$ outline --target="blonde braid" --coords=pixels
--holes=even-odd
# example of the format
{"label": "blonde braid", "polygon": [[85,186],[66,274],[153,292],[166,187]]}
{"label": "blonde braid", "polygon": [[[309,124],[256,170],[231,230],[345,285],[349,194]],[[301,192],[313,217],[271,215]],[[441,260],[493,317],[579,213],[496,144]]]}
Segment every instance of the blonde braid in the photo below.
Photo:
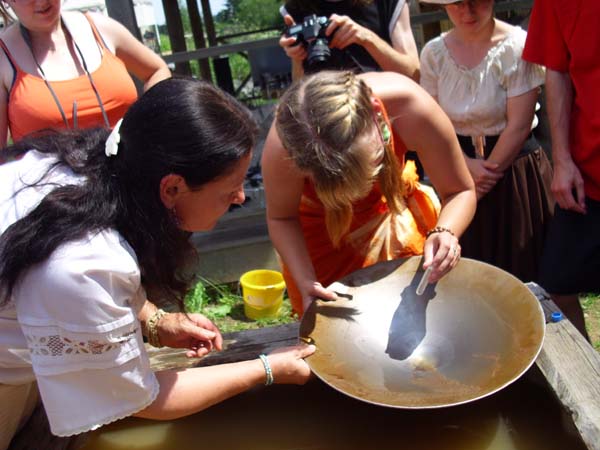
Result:
{"label": "blonde braid", "polygon": [[279,137],[299,168],[311,173],[316,193],[325,207],[325,220],[329,236],[337,247],[350,226],[353,212],[352,204],[369,193],[374,183],[369,153],[355,143],[374,127],[371,92],[367,85],[352,72],[322,71],[315,75],[307,76],[291,86],[281,99],[277,110],[276,127]]}

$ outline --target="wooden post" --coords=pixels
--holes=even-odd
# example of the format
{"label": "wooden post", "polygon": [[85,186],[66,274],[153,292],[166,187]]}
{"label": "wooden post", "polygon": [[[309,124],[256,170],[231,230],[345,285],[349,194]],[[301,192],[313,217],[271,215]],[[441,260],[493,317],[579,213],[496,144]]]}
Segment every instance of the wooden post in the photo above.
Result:
{"label": "wooden post", "polygon": [[140,33],[135,14],[135,12],[132,0],[125,1],[121,0],[105,0],[105,2],[109,16],[122,24],[140,41],[142,41],[142,37]]}
{"label": "wooden post", "polygon": [[[106,0],[105,2],[109,16],[124,25],[133,35],[137,39],[142,43],[142,37],[137,22],[134,8],[132,0],[125,1],[119,0]],[[144,83],[136,77],[131,74],[139,96],[143,91]]]}
{"label": "wooden post", "polygon": [[209,46],[217,46],[217,41],[215,28],[211,9],[209,0],[201,0],[202,9],[206,31],[209,44]]}
{"label": "wooden post", "polygon": [[[229,58],[226,56],[221,56],[213,59],[213,67],[215,72],[216,82],[218,86],[233,95],[234,95],[234,86],[231,71],[229,64]],[[201,0],[202,9],[207,36],[209,44],[212,47],[217,46],[217,40],[216,33],[209,0]]]}
{"label": "wooden post", "polygon": [[[204,36],[204,28],[202,22],[202,18],[199,11],[197,1],[195,0],[187,0],[187,5],[194,41],[196,49],[206,48],[206,42]],[[198,60],[200,70],[200,74],[202,78],[208,81],[212,80],[209,62],[207,58]]]}
{"label": "wooden post", "polygon": [[[187,51],[182,20],[179,8],[177,1],[167,0],[162,0],[163,7],[172,50],[174,52],[183,52]],[[191,76],[191,70],[188,61],[184,62],[180,62],[175,64],[175,72],[179,74]]]}

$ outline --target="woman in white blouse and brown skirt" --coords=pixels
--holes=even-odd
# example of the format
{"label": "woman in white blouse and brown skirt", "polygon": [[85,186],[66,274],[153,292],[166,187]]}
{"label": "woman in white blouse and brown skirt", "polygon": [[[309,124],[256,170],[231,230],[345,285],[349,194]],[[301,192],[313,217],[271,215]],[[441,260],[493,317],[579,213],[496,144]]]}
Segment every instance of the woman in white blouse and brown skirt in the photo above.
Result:
{"label": "woman in white blouse and brown skirt", "polygon": [[421,85],[438,101],[453,123],[477,190],[478,202],[475,218],[461,239],[462,255],[487,262],[506,270],[524,281],[536,280],[547,225],[552,216],[554,203],[550,190],[552,175],[550,163],[531,131],[537,124],[535,113],[536,103],[544,77],[543,68],[523,61],[521,55],[526,36],[525,30],[495,19],[493,15],[493,0],[427,0],[427,3],[442,4],[454,26],[452,30],[428,42],[421,54]]}

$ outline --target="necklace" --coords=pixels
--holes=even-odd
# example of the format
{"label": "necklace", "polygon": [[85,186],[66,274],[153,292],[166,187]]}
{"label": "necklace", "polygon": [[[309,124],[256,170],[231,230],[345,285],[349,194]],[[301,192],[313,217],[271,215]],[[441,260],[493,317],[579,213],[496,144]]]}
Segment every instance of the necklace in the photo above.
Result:
{"label": "necklace", "polygon": [[[45,74],[34,53],[30,34],[28,29],[21,24],[19,24],[21,34],[26,44],[30,50],[33,59],[41,76],[53,99],[60,113],[66,128],[70,128],[65,112],[55,92]],[[102,101],[91,74],[89,71],[83,54],[61,16],[61,26],[65,34],[66,38],[71,40],[81,60],[84,71],[86,74],[101,110],[105,126],[110,128],[110,124]],[[78,129],[77,118],[77,101],[73,101],[73,129]]]}

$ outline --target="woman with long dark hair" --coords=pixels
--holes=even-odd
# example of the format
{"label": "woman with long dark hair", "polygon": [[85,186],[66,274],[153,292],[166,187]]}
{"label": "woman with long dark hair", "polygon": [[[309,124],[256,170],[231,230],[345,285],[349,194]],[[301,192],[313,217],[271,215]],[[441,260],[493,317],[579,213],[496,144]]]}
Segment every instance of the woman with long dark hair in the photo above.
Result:
{"label": "woman with long dark hair", "polygon": [[[292,347],[251,361],[182,371],[151,372],[142,337],[143,327],[151,342],[162,344],[157,325],[164,319],[162,310],[153,311],[142,324],[138,317],[147,304],[146,293],[178,304],[191,284],[184,269],[194,256],[188,232],[210,229],[230,205],[244,202],[243,183],[254,145],[255,125],[247,110],[231,97],[206,82],[184,79],[169,79],[155,85],[130,108],[123,120],[112,131],[105,129],[57,133],[22,142],[8,150],[10,156],[22,156],[0,167],[0,233],[0,380],[1,412],[23,410],[37,383],[54,435],[70,435],[89,430],[129,415],[158,419],[168,419],[191,414],[261,383],[304,383],[311,372],[303,360],[315,347]],[[220,349],[222,340],[217,328],[204,317],[196,322],[207,330],[206,339],[198,345]],[[1,428],[6,446],[19,423]]]}

